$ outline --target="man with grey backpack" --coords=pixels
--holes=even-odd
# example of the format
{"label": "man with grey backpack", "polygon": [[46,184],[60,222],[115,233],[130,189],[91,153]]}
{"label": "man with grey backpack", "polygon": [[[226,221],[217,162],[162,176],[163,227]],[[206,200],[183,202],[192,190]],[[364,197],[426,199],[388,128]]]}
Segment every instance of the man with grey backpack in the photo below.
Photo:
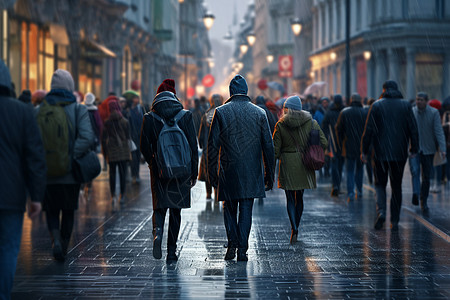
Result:
{"label": "man with grey backpack", "polygon": [[195,185],[198,173],[198,155],[197,140],[191,112],[184,110],[182,105],[176,96],[175,83],[172,79],[166,79],[160,86],[152,104],[151,112],[145,114],[141,130],[140,149],[148,164],[150,169],[153,206],[153,255],[155,259],[160,259],[162,255],[161,247],[165,217],[168,209],[170,209],[170,215],[167,245],[167,263],[177,262],[178,258],[176,252],[181,220],[181,208],[190,208],[190,190]]}
{"label": "man with grey backpack", "polygon": [[65,70],[59,69],[54,72],[51,82],[51,90],[46,96],[37,113],[37,120],[42,137],[46,154],[47,172],[47,182],[43,204],[46,215],[48,229],[52,238],[53,256],[58,261],[63,262],[67,253],[74,223],[75,211],[78,207],[78,200],[81,182],[75,179],[73,175],[72,164],[74,159],[82,156],[87,153],[94,143],[95,139],[86,107],[76,103],[76,99],[73,94],[74,88],[74,82],[70,73]]}

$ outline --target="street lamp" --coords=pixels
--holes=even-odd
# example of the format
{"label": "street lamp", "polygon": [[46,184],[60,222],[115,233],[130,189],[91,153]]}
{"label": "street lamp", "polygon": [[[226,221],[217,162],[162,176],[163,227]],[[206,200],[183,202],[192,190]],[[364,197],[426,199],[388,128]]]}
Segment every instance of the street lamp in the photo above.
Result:
{"label": "street lamp", "polygon": [[370,60],[371,56],[371,52],[369,51],[364,51],[363,55],[364,55],[365,60],[368,60],[366,61]]}
{"label": "street lamp", "polygon": [[183,3],[185,1],[183,0],[178,0],[179,3]]}
{"label": "street lamp", "polygon": [[256,40],[256,36],[255,33],[251,32],[247,35],[247,41],[250,46],[253,46]]}
{"label": "street lamp", "polygon": [[213,25],[215,17],[214,15],[208,12],[203,17],[203,21],[205,26],[207,30],[211,30],[210,29]]}
{"label": "street lamp", "polygon": [[248,45],[244,43],[240,45],[240,50],[243,55],[245,55],[248,50]]}
{"label": "street lamp", "polygon": [[291,28],[295,36],[299,36],[301,32],[302,28],[302,24],[299,18],[295,18],[291,20]]}
{"label": "street lamp", "polygon": [[332,61],[336,60],[337,56],[338,55],[334,52],[333,51],[330,55],[331,60],[334,60]]}
{"label": "street lamp", "polygon": [[274,56],[270,54],[266,56],[266,59],[269,64],[271,64],[273,62],[274,58]]}

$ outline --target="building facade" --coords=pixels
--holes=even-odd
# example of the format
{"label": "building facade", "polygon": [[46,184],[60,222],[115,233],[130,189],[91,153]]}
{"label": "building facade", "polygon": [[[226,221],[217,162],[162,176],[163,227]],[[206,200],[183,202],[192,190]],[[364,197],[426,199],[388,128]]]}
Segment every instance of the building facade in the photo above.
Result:
{"label": "building facade", "polygon": [[[426,91],[431,98],[443,99],[449,95],[450,34],[450,5],[446,1],[406,0],[397,1],[375,0],[350,0],[350,64],[351,92],[358,92],[364,97],[377,97],[381,94],[383,82],[389,79],[397,81],[400,89],[406,99],[414,99],[417,91]],[[314,0],[312,10],[312,38],[313,44],[310,58],[314,81],[328,81],[328,94],[345,93],[345,36],[346,0]]]}

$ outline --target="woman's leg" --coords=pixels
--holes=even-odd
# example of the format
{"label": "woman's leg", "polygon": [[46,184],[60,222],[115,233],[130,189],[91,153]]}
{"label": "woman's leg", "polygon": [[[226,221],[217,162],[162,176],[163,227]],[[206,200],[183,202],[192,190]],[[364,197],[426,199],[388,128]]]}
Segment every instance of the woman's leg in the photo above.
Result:
{"label": "woman's leg", "polygon": [[122,162],[118,162],[119,173],[120,183],[120,194],[122,198],[125,194],[126,188],[126,176],[127,162],[125,161],[120,161]]}
{"label": "woman's leg", "polygon": [[61,232],[62,243],[63,251],[64,255],[67,254],[67,251],[74,225],[74,210],[72,209],[64,209],[62,211],[61,228],[60,232]]}
{"label": "woman's leg", "polygon": [[298,190],[296,191],[295,192],[295,199],[296,217],[296,226],[297,230],[298,230],[302,215],[304,207],[303,198],[304,190]]}
{"label": "woman's leg", "polygon": [[117,163],[115,162],[109,162],[109,177],[110,189],[111,197],[114,197],[115,195],[116,177],[116,167]]}
{"label": "woman's leg", "polygon": [[286,197],[287,203],[287,211],[291,226],[291,228],[293,232],[297,232],[298,228],[296,225],[296,214],[297,216],[296,208],[295,191],[291,190],[285,190]]}

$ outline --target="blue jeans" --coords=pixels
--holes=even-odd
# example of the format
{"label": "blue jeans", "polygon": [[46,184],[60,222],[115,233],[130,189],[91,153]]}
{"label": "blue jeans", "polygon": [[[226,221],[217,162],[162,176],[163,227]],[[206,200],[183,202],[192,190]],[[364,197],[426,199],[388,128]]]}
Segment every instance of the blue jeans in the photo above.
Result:
{"label": "blue jeans", "polygon": [[427,203],[427,199],[429,194],[430,184],[431,175],[433,167],[433,160],[434,154],[429,155],[419,154],[414,157],[415,158],[410,158],[410,167],[412,178],[413,189],[413,193],[420,196],[421,201],[425,204]]}
{"label": "blue jeans", "polygon": [[342,177],[342,173],[344,161],[344,158],[339,154],[334,154],[334,156],[331,160],[332,184],[332,189],[335,190],[339,191]]}
{"label": "blue jeans", "polygon": [[18,254],[20,249],[20,245],[22,232],[23,218],[24,213],[22,211],[0,210],[0,288],[0,299],[3,300],[10,299],[11,290],[13,285],[14,276],[16,268]]}
{"label": "blue jeans", "polygon": [[347,189],[348,197],[350,198],[354,198],[355,196],[355,182],[358,195],[358,197],[362,196],[363,174],[363,164],[359,158],[354,159],[350,158],[347,158],[346,162],[347,182]]}
{"label": "blue jeans", "polygon": [[[223,205],[224,211],[224,222],[226,230],[228,241],[228,248],[238,248],[238,253],[246,254],[248,247],[248,240],[251,228],[252,220],[252,211],[254,199],[238,199],[234,200],[224,201]],[[239,205],[239,217],[237,217],[238,209]]]}

